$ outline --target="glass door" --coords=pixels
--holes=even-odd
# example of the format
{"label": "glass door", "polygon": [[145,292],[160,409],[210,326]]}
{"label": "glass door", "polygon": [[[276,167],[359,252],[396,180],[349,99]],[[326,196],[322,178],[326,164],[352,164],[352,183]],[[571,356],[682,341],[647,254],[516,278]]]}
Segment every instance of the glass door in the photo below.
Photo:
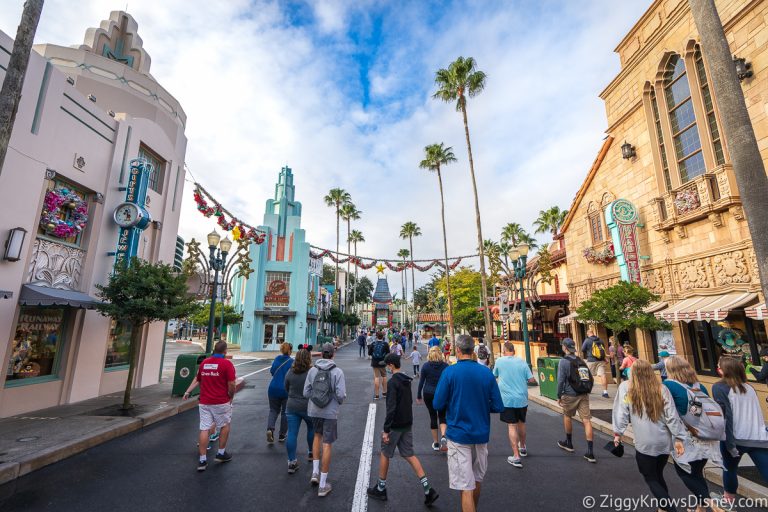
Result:
{"label": "glass door", "polygon": [[274,324],[270,323],[265,323],[264,328],[263,348],[266,349],[272,344],[274,343]]}
{"label": "glass door", "polygon": [[275,343],[279,345],[280,344],[281,344],[286,341],[285,340],[286,324],[284,323],[278,323],[280,324],[276,324],[276,338]]}

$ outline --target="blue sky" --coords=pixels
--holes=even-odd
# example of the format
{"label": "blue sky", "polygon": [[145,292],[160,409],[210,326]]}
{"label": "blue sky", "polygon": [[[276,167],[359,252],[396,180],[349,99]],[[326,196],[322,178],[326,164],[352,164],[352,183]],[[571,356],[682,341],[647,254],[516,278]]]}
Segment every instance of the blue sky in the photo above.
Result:
{"label": "blue sky", "polygon": [[[606,126],[603,102],[596,96],[619,71],[619,60],[613,49],[650,4],[649,0],[521,1],[286,1],[230,0],[223,2],[188,0],[130,0],[128,8],[139,24],[139,33],[152,59],[151,74],[180,101],[188,116],[187,165],[198,180],[245,220],[258,225],[281,165],[292,166],[308,239],[317,246],[332,247],[335,243],[335,218],[321,198],[333,186],[347,189],[364,216],[355,226],[367,237],[359,252],[365,256],[392,257],[405,244],[397,236],[400,224],[412,220],[422,227],[423,236],[413,242],[416,257],[440,257],[442,248],[436,177],[418,168],[426,144],[441,142],[453,147],[459,162],[444,169],[450,253],[456,255],[475,252],[474,211],[461,116],[452,107],[432,99],[434,73],[460,55],[473,56],[488,76],[486,91],[469,102],[469,115],[485,238],[498,238],[502,225],[517,221],[529,229],[539,210],[554,205],[567,209],[600,146]],[[36,41],[67,45],[80,44],[86,29],[108,17],[109,10],[125,8],[125,3],[101,0],[64,1],[47,0]],[[205,234],[188,187],[185,194],[180,233],[186,238]],[[0,30],[14,35],[23,3],[0,10]]]}

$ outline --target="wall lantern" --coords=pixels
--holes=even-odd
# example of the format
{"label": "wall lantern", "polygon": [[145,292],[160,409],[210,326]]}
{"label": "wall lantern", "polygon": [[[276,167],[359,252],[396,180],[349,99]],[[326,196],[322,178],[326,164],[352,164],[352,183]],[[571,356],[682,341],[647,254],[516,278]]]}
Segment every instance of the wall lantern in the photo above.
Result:
{"label": "wall lantern", "polygon": [[745,79],[753,76],[753,72],[751,69],[752,66],[751,63],[747,62],[745,58],[740,58],[733,55],[733,61],[735,65],[736,69],[737,76],[740,82]]}
{"label": "wall lantern", "polygon": [[22,250],[27,232],[27,230],[21,227],[17,227],[10,230],[8,238],[5,243],[5,250],[3,255],[3,259],[9,261],[19,261],[21,258]]}
{"label": "wall lantern", "polygon": [[621,145],[622,159],[630,159],[636,157],[636,152],[634,147],[626,141]]}

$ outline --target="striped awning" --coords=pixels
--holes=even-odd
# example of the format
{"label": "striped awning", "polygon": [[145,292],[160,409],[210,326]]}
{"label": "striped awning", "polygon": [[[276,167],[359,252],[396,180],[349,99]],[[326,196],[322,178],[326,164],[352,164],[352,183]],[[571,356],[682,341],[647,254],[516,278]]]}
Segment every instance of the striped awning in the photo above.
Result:
{"label": "striped awning", "polygon": [[578,316],[579,315],[575,312],[570,313],[570,314],[560,317],[558,321],[560,325],[566,325],[570,324],[572,320],[577,320]]}
{"label": "striped awning", "polygon": [[644,307],[644,312],[647,313],[655,313],[660,311],[666,307],[667,307],[668,303],[666,302],[661,301],[657,302],[654,302],[645,308]]}
{"label": "striped awning", "polygon": [[768,313],[765,302],[745,309],[745,315],[750,318],[758,320],[763,320],[768,319]]}
{"label": "striped awning", "polygon": [[665,309],[654,313],[658,317],[671,322],[678,321],[690,322],[695,320],[702,321],[720,321],[726,318],[730,312],[754,301],[757,297],[756,293],[745,292],[743,293],[734,293],[716,296],[696,296],[681,301]]}

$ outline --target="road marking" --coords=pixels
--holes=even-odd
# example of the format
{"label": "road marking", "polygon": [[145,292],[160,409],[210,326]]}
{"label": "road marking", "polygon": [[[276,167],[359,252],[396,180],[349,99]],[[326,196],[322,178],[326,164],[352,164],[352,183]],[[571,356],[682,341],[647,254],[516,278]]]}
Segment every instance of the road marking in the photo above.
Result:
{"label": "road marking", "polygon": [[256,359],[251,359],[245,362],[244,362],[237,364],[232,365],[236,367],[240,366],[253,363],[256,362],[263,360],[259,358],[254,358]]}
{"label": "road marking", "polygon": [[261,372],[266,370],[270,369],[270,366],[268,366],[261,369],[250,373],[243,376],[241,377],[244,379],[250,376]]}
{"label": "road marking", "polygon": [[366,512],[368,503],[367,494],[367,489],[369,481],[372,459],[376,410],[376,404],[370,403],[369,407],[364,438],[363,441],[353,503],[351,512]]}

